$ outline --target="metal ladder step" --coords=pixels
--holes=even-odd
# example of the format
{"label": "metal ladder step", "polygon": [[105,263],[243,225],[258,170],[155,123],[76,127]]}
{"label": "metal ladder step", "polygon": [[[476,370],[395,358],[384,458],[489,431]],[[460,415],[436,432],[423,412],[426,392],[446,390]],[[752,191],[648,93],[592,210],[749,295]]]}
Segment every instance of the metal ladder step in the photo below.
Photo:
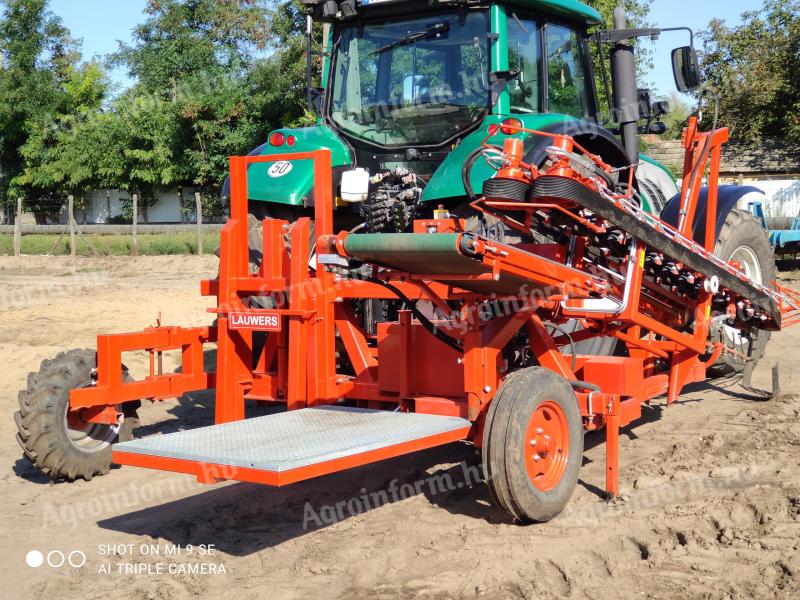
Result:
{"label": "metal ladder step", "polygon": [[202,482],[210,483],[220,480],[238,480],[279,486],[388,458],[464,439],[472,425],[469,421],[456,417],[364,409],[341,406],[323,406],[303,409],[120,443],[113,446],[113,462],[120,464],[194,474]]}

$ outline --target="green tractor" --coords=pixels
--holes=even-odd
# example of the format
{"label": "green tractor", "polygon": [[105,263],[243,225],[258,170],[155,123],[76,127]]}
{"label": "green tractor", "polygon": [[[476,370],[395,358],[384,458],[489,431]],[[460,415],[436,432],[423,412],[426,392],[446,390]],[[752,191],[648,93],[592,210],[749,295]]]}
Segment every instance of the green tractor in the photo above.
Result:
{"label": "green tractor", "polygon": [[[307,101],[318,117],[315,127],[276,129],[250,155],[282,155],[325,148],[331,150],[335,195],[334,230],[393,233],[409,230],[415,218],[430,218],[437,210],[464,218],[469,230],[499,241],[524,242],[501,223],[479,215],[469,206],[482,194],[484,183],[497,174],[483,140],[500,147],[508,136],[521,138],[525,163],[541,167],[551,158],[548,138],[515,131],[510,126],[572,136],[580,145],[623,173],[636,164],[634,180],[612,182],[619,190],[632,183],[643,209],[677,226],[680,193],[668,169],[639,152],[639,135],[663,133],[667,102],[651,100],[649,90],[637,88],[633,38],[654,38],[665,32],[689,33],[690,43],[671,52],[676,86],[680,92],[699,91],[702,85],[690,28],[629,29],[623,8],[615,9],[613,30],[604,30],[600,12],[577,0],[302,0],[307,9]],[[313,161],[278,161],[252,164],[248,173],[251,255],[258,264],[261,254],[261,219],[270,216],[292,221],[301,216],[313,217]],[[774,263],[757,222],[747,212],[741,186],[720,186],[717,204],[717,253],[726,260],[735,259],[762,284],[774,275]],[[715,320],[712,333],[753,364],[763,354],[768,336],[751,343],[725,324],[723,316]],[[321,28],[323,53],[321,87],[312,86],[312,49]],[[613,353],[617,344],[609,338],[579,342],[578,352]],[[722,372],[743,370],[744,361],[724,357]],[[700,207],[694,225],[695,239],[702,243],[704,208]],[[373,330],[376,310],[386,312],[384,307],[364,307],[367,329]],[[615,239],[599,240],[600,246],[614,247]],[[534,229],[531,240],[547,241]]]}
{"label": "green tractor", "polygon": [[[637,114],[626,122],[608,127],[602,121],[591,48],[604,43],[601,37],[588,33],[602,23],[600,12],[576,0],[518,0],[498,2],[478,0],[303,0],[308,9],[308,99],[318,116],[316,126],[296,129],[283,128],[270,132],[266,143],[251,151],[253,155],[273,155],[327,148],[332,152],[338,230],[358,226],[373,233],[406,231],[414,218],[424,218],[440,207],[469,219],[469,204],[495,172],[482,155],[481,141],[505,122],[539,130],[573,135],[581,145],[617,168],[639,161],[636,181],[646,209],[657,212],[679,191],[671,175],[662,166],[639,154],[636,136],[641,132],[658,132],[664,129],[658,118],[667,111],[664,102],[651,103],[646,90],[633,90],[633,98],[621,98],[615,73],[616,106],[608,114],[622,113],[621,102],[633,105]],[[248,180],[250,211],[256,217],[274,216],[291,220],[302,214],[312,214],[314,180],[311,161],[279,161],[251,165]],[[311,50],[314,21],[322,22],[324,57],[321,88],[311,87]],[[547,159],[547,139],[523,134],[526,162],[539,165]],[[606,95],[611,96],[606,69],[602,69]],[[503,235],[503,231],[481,231],[490,235]],[[496,137],[502,145],[502,131]]]}

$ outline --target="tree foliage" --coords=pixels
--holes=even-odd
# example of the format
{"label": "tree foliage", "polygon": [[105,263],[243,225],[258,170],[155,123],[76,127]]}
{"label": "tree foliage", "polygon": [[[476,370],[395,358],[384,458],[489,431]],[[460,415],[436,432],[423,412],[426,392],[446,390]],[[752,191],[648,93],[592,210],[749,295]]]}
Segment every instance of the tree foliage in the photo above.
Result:
{"label": "tree foliage", "polygon": [[11,198],[23,195],[34,208],[45,203],[53,192],[52,186],[42,185],[46,179],[37,180],[37,184],[30,184],[25,176],[26,160],[24,148],[33,135],[45,147],[48,139],[55,134],[53,130],[56,126],[52,119],[53,115],[73,114],[77,108],[76,101],[85,102],[89,100],[79,80],[83,74],[76,70],[77,47],[58,17],[47,10],[47,0],[3,0],[0,21],[0,148],[0,196]]}
{"label": "tree foliage", "polygon": [[254,50],[265,49],[270,41],[269,6],[265,0],[149,0],[145,12],[147,19],[133,30],[133,45],[121,45],[120,49],[112,58],[114,62],[125,65],[143,90],[155,94],[176,96],[181,83],[198,75],[216,76],[245,71],[252,59]]}
{"label": "tree foliage", "polygon": [[741,25],[729,27],[720,19],[713,20],[703,35],[704,47],[702,66],[704,77],[720,94],[720,120],[731,129],[732,137],[757,143],[765,137],[776,138],[793,145],[800,145],[800,4],[795,0],[766,0],[762,9],[743,13]]}
{"label": "tree foliage", "polygon": [[[300,0],[148,0],[143,22],[135,28],[130,44],[122,44],[105,65],[81,59],[80,49],[58,18],[48,10],[48,0],[0,0],[0,198],[22,196],[30,208],[42,212],[52,200],[73,192],[77,198],[92,188],[103,187],[137,192],[145,204],[156,188],[189,185],[199,189],[208,212],[216,214],[222,209],[213,201],[227,172],[229,155],[245,153],[265,141],[268,132],[277,127],[314,123],[305,101],[305,12]],[[797,115],[797,61],[797,18],[789,12],[790,0],[768,0],[769,13],[753,13],[746,34],[713,24],[704,68],[709,72],[734,55],[756,73],[747,81],[767,80],[770,100],[751,101],[748,108],[775,112],[780,102],[790,98],[794,81],[794,109],[783,110]],[[136,82],[114,98],[106,66],[124,66]],[[631,25],[645,25],[651,0],[622,0]],[[603,16],[606,28],[612,26],[612,13],[621,0],[588,0]],[[780,43],[759,42],[765,49],[750,53],[737,36],[753,39],[760,34],[779,36]],[[762,131],[783,122],[787,131],[800,128],[795,118],[760,115]],[[719,73],[721,89],[735,80],[735,68]],[[323,62],[319,47],[313,63],[317,79]],[[767,70],[766,66],[780,63],[780,78]],[[774,58],[757,62],[769,46]],[[646,53],[639,58],[646,74],[649,58]],[[597,85],[604,106],[603,84]]]}
{"label": "tree foliage", "polygon": [[81,62],[80,50],[58,18],[47,10],[48,0],[0,0],[0,51],[0,197],[22,196],[40,220],[59,206],[68,192],[78,196],[95,187],[116,188],[138,193],[144,203],[157,187],[199,186],[211,214],[221,209],[206,199],[217,197],[230,155],[245,153],[262,142],[270,128],[300,122],[304,116],[304,49],[300,33],[304,20],[299,2],[275,2],[268,0],[148,0],[144,22],[135,28],[131,44],[123,45],[109,59],[109,65],[126,67],[136,82],[116,98],[110,98],[110,84],[103,66],[95,61]]}

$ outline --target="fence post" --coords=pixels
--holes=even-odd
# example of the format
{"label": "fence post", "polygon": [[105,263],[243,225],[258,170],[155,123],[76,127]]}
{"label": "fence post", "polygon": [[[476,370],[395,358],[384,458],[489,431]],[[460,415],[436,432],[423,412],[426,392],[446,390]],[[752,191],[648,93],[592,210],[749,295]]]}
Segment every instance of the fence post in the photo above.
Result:
{"label": "fence post", "polygon": [[202,214],[202,209],[201,194],[198,192],[195,193],[196,213],[197,241],[197,254],[201,257],[203,254],[203,242],[202,221],[203,223]]}
{"label": "fence post", "polygon": [[22,199],[21,197],[17,199],[17,205],[14,226],[14,239],[13,248],[15,256],[19,256],[21,252],[21,237],[22,203]]}
{"label": "fence post", "polygon": [[132,211],[133,215],[132,220],[132,232],[133,244],[132,251],[133,255],[138,255],[139,251],[138,241],[137,234],[138,212],[138,194],[134,193],[132,196]]}
{"label": "fence post", "polygon": [[76,249],[75,230],[74,207],[74,197],[71,193],[68,197],[68,226],[70,238],[70,254],[74,263],[76,260]]}

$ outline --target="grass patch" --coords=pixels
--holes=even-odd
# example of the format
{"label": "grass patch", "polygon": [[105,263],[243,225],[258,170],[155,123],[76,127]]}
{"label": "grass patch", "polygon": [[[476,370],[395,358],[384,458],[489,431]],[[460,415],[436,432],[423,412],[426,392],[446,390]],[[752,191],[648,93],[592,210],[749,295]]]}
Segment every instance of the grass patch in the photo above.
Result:
{"label": "grass patch", "polygon": [[[195,232],[178,232],[167,234],[138,234],[139,255],[176,255],[195,254],[197,250],[197,238]],[[59,235],[41,234],[22,235],[21,242],[21,253],[28,255],[70,255],[69,237],[64,235],[59,242]],[[128,235],[105,235],[91,234],[86,237],[99,254],[105,256],[132,256],[132,237]],[[219,246],[219,233],[207,233],[203,235],[204,252],[209,254]],[[13,255],[13,234],[0,234],[0,255]],[[93,256],[92,250],[81,237],[76,236],[76,253],[81,256]]]}

